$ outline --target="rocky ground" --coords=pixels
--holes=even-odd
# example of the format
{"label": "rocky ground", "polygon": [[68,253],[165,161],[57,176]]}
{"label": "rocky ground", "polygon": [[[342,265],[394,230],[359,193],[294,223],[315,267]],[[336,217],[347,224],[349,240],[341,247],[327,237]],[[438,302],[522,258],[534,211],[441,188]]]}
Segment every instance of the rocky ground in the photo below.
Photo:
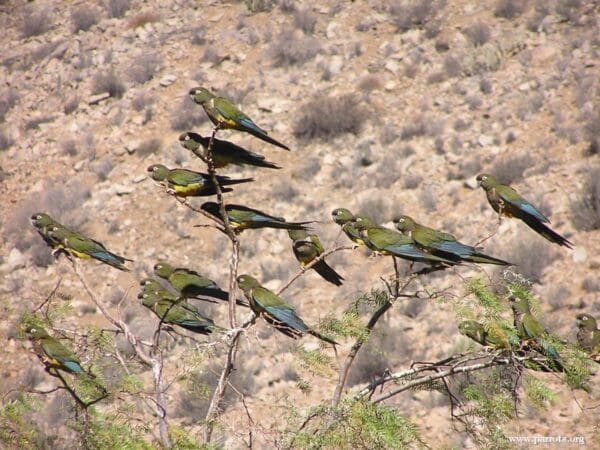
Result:
{"label": "rocky ground", "polygon": [[[17,318],[43,301],[61,277],[58,303],[69,301],[72,309],[56,326],[68,329],[107,324],[85,296],[64,258],[57,262],[27,222],[31,213],[42,210],[106,243],[108,247],[135,260],[132,273],[124,273],[87,261],[83,270],[96,292],[111,306],[128,294],[124,314],[134,331],[149,337],[156,324],[136,301],[137,283],[160,258],[196,269],[226,286],[229,248],[226,239],[213,229],[192,227],[207,221],[170,198],[146,176],[146,167],[155,163],[204,170],[203,163],[179,145],[177,138],[182,131],[210,132],[203,110],[186,96],[191,87],[203,85],[235,101],[260,125],[293,149],[289,153],[237,132],[219,133],[283,166],[282,170],[225,169],[230,177],[253,176],[257,182],[237,187],[226,199],[297,220],[313,219],[326,245],[345,242],[330,219],[330,210],[340,206],[369,214],[383,224],[404,213],[472,244],[492,232],[497,220],[473,177],[485,170],[512,184],[551,217],[553,228],[575,243],[572,251],[552,245],[515,220],[505,222],[484,247],[489,253],[518,264],[518,270],[532,281],[546,325],[568,339],[575,338],[575,314],[586,311],[600,317],[600,222],[599,5],[593,1],[384,1],[270,2],[125,0],[41,2],[0,1],[0,197],[3,244],[0,255],[3,354],[1,392],[6,392],[25,381],[33,388],[49,382],[16,333]],[[294,343],[260,323],[244,342],[240,354],[244,367],[234,379],[265,435],[282,428],[280,420],[290,401],[299,408],[330,397],[337,378],[334,371],[313,377],[296,362]],[[432,361],[469,345],[457,331],[452,301],[415,301],[397,306],[385,319],[351,375],[351,388],[388,368],[401,370],[414,361]],[[360,293],[379,283],[379,276],[390,274],[390,262],[359,250],[333,255],[329,261],[348,281],[337,289],[309,272],[285,294],[309,322],[340,312]],[[584,435],[590,442],[598,431],[598,416],[580,408],[596,405],[600,399],[595,392],[563,392],[548,413],[523,406],[522,419],[511,425],[515,435]],[[243,233],[240,269],[276,289],[298,269],[284,231],[266,230]],[[393,401],[418,424],[424,437],[435,448],[473,445],[461,432],[452,432],[447,402],[438,393],[404,393]],[[189,425],[203,417],[206,400],[193,400],[183,386],[173,391],[174,421]],[[232,394],[220,442],[233,449],[244,445],[233,431],[246,420],[241,402]],[[478,274],[475,269],[464,268],[426,280],[428,287],[463,295],[460,278]],[[61,424],[67,414],[53,403],[41,418],[50,427]],[[210,307],[217,323],[226,324],[226,310]],[[308,394],[298,389],[299,379],[312,383]],[[317,346],[307,337],[305,347]]]}

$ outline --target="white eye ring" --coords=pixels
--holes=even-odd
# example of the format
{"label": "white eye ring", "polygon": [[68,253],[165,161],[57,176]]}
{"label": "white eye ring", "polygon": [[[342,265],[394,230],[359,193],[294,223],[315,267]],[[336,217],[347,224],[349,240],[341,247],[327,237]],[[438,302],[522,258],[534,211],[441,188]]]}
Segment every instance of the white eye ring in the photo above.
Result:
{"label": "white eye ring", "polygon": [[186,141],[190,140],[190,136],[188,135],[186,135],[184,139]]}

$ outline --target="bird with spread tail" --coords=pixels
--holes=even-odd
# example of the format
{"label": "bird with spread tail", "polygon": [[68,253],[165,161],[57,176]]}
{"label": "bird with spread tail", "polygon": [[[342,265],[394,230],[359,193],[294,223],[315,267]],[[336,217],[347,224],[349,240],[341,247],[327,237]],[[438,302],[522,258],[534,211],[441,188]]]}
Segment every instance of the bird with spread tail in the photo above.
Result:
{"label": "bird with spread tail", "polygon": [[189,94],[193,101],[203,107],[207,115],[216,127],[223,129],[231,129],[246,132],[264,141],[289,151],[289,147],[274,139],[268,135],[268,133],[257,125],[233,103],[225,98],[216,96],[205,88],[201,87],[197,87],[190,90]]}
{"label": "bird with spread tail", "polygon": [[297,314],[294,307],[286,302],[280,297],[260,284],[256,279],[249,275],[241,275],[237,277],[238,287],[243,291],[249,302],[252,310],[258,315],[263,317],[268,323],[272,325],[280,332],[292,338],[296,339],[301,337],[307,333],[333,345],[338,343],[324,335],[319,333],[308,326]]}
{"label": "bird with spread tail", "polygon": [[85,373],[80,361],[74,353],[55,338],[49,335],[45,329],[37,326],[29,326],[24,332],[32,342],[35,350],[42,358],[44,362],[49,368],[62,370],[70,373],[77,374]]}
{"label": "bird with spread tail", "polygon": [[[324,254],[325,250],[317,234],[309,233],[304,230],[288,230],[288,234],[292,242],[292,248],[295,256],[302,268]],[[324,259],[321,259],[311,266],[319,275],[327,281],[337,286],[342,286],[344,278],[328,265]]]}
{"label": "bird with spread tail", "polygon": [[[264,168],[281,169],[278,165],[269,161],[262,155],[247,150],[231,142],[214,138],[211,150],[215,168],[224,168],[231,164],[241,166],[251,166]],[[210,137],[204,137],[199,134],[192,132],[185,132],[179,136],[179,141],[182,146],[193,153],[207,163],[207,150],[209,146]]]}
{"label": "bird with spread tail", "polygon": [[483,254],[475,247],[464,244],[458,241],[453,235],[430,228],[420,224],[409,216],[403,215],[394,220],[397,229],[401,232],[409,236],[414,240],[418,247],[428,253],[455,261],[463,261],[475,263],[480,263],[500,265],[511,265],[511,263]]}
{"label": "bird with spread tail", "polygon": [[[259,210],[240,205],[230,204],[226,204],[225,209],[230,225],[236,232],[240,232],[246,229],[268,228],[285,229],[294,229],[305,230],[310,229],[306,226],[314,221],[292,222],[288,222],[285,218],[273,216]],[[199,207],[210,215],[221,221],[223,221],[220,211],[219,206],[216,202],[206,202]]]}
{"label": "bird with spread tail", "polygon": [[[215,184],[209,174],[198,172],[182,168],[170,169],[162,164],[155,164],[148,167],[147,171],[150,177],[155,181],[165,186],[169,192],[179,197],[188,197],[211,196],[217,193]],[[233,191],[228,186],[255,181],[253,178],[231,179],[230,177],[217,175],[216,177],[222,192],[229,192]]]}
{"label": "bird with spread tail", "polygon": [[132,261],[132,260],[111,252],[101,243],[82,234],[68,229],[61,226],[53,226],[48,232],[48,238],[54,242],[58,242],[57,248],[59,248],[71,255],[84,259],[95,259],[101,262],[123,271],[131,271],[125,265],[125,261]]}
{"label": "bird with spread tail", "polygon": [[528,201],[521,196],[516,190],[509,186],[501,183],[493,176],[489,174],[481,174],[476,177],[477,182],[485,190],[488,201],[492,207],[500,216],[515,217],[520,219],[533,230],[551,242],[572,249],[573,245],[570,241],[553,230],[547,225],[551,222],[541,212]]}

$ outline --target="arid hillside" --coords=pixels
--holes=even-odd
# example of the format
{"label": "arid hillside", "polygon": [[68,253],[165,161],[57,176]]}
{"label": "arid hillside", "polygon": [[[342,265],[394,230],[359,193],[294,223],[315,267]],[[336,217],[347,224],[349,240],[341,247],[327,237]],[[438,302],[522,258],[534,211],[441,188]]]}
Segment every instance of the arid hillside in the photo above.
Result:
{"label": "arid hillside", "polygon": [[[217,171],[232,178],[254,177],[254,182],[234,186],[224,201],[257,208],[292,221],[312,220],[326,249],[351,244],[331,218],[333,208],[345,207],[387,226],[402,213],[470,244],[480,243],[486,253],[514,263],[509,276],[529,279],[543,323],[564,340],[575,341],[577,313],[590,313],[600,320],[600,4],[593,0],[380,0],[307,2],[288,0],[151,0],[39,1],[0,0],[0,293],[1,321],[0,392],[7,402],[24,390],[50,390],[56,383],[33,353],[18,324],[26,312],[45,313],[55,335],[66,338],[85,364],[97,364],[111,384],[122,375],[119,364],[100,349],[86,353],[90,331],[112,327],[89,298],[64,255],[56,259],[29,221],[39,211],[104,243],[110,250],[133,260],[127,273],[90,260],[78,261],[79,268],[100,302],[142,338],[151,341],[159,320],[138,301],[139,280],[151,275],[156,261],[163,260],[201,272],[227,290],[231,249],[227,237],[209,226],[210,220],[170,196],[146,174],[152,163],[207,172],[206,164],[178,142],[187,130],[209,136],[213,125],[187,92],[200,85],[234,102],[272,137],[290,146],[289,153],[240,131],[219,131],[218,136],[266,157],[281,169],[230,166]],[[355,340],[341,337],[336,353],[309,335],[296,342],[260,320],[242,334],[237,361],[213,441],[225,448],[246,448],[250,427],[256,448],[284,448],[287,433],[311,406],[332,400],[340,365]],[[436,361],[477,346],[458,332],[457,325],[471,277],[499,284],[503,270],[490,266],[468,264],[419,277],[409,290],[429,294],[398,300],[380,321],[352,367],[344,392],[355,393],[379,376],[409,368],[413,362]],[[202,424],[227,351],[214,336],[191,339],[164,337],[169,424],[202,441]],[[346,280],[339,288],[308,270],[282,294],[310,325],[341,316],[358,296],[384,286],[381,278],[393,275],[392,259],[361,248],[336,252],[326,259]],[[517,405],[519,418],[505,425],[508,436],[584,436],[589,447],[600,446],[600,393],[597,373],[590,392],[566,389],[556,374],[540,374],[557,396],[544,410],[525,401]],[[449,399],[433,388],[405,392],[386,401],[412,421],[431,448],[478,448],[478,444],[451,415]],[[239,273],[249,273],[275,291],[300,269],[285,230],[263,229],[241,232]],[[499,220],[474,178],[485,171],[510,184],[551,219],[551,227],[574,243],[573,250],[550,243],[516,218]],[[70,448],[75,412],[67,392],[36,396],[36,407],[24,416],[36,422],[47,438],[39,448]],[[159,441],[151,406],[117,395],[98,410],[141,419],[135,426],[154,446]],[[195,303],[223,328],[229,325],[227,306]],[[152,372],[136,365],[131,374],[150,390]],[[115,344],[128,359],[133,352],[119,335]],[[402,277],[422,267],[399,261]],[[194,209],[211,198],[189,198]],[[239,322],[249,313],[238,306]]]}

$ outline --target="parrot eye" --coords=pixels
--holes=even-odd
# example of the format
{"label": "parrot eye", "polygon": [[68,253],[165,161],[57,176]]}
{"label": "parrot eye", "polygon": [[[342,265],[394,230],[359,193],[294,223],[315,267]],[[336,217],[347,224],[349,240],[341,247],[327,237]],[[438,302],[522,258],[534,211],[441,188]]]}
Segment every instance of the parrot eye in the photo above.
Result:
{"label": "parrot eye", "polygon": [[190,140],[189,134],[188,136],[187,134],[184,138],[185,142],[186,141]]}
{"label": "parrot eye", "polygon": [[39,220],[43,217],[40,215],[38,215],[35,217]]}
{"label": "parrot eye", "polygon": [[587,321],[589,319],[585,316],[583,316],[582,319],[583,321]]}

